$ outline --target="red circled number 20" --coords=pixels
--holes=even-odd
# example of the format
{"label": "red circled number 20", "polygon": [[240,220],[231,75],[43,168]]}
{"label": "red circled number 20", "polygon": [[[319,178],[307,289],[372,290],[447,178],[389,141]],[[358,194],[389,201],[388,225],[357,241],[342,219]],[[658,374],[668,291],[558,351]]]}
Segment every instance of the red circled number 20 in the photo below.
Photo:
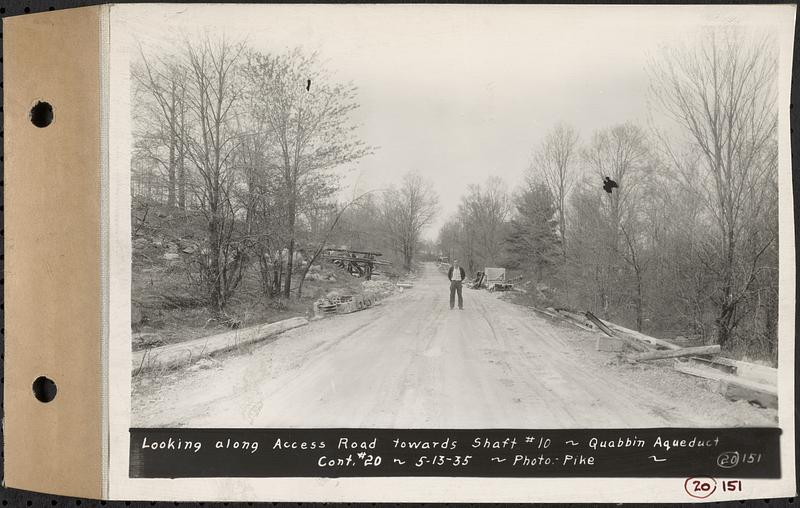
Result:
{"label": "red circled number 20", "polygon": [[714,493],[717,487],[717,483],[715,479],[710,477],[691,477],[686,479],[684,486],[686,493],[695,498],[702,499],[708,498],[712,494]]}

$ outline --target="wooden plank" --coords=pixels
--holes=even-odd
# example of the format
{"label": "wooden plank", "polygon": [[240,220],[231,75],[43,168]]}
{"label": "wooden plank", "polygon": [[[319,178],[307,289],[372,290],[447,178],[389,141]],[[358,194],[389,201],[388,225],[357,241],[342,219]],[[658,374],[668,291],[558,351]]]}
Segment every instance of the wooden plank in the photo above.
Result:
{"label": "wooden plank", "polygon": [[643,361],[697,355],[708,355],[720,353],[720,345],[713,345],[711,346],[705,346],[689,348],[685,348],[676,350],[653,351],[631,357],[634,361]]}
{"label": "wooden plank", "polygon": [[531,306],[530,309],[537,313],[545,315],[547,317],[555,319],[560,321],[564,319],[560,318],[562,317],[550,312],[546,310]]}
{"label": "wooden plank", "polygon": [[560,315],[575,322],[580,324],[589,329],[593,331],[598,331],[597,329],[585,315],[573,313],[565,309],[556,309],[556,312]]}
{"label": "wooden plank", "polygon": [[778,397],[776,392],[766,392],[758,390],[754,390],[751,388],[743,385],[739,382],[725,382],[720,384],[719,393],[732,400],[745,400],[756,403],[763,407],[778,409]]}
{"label": "wooden plank", "polygon": [[770,367],[723,357],[714,357],[713,362],[734,368],[737,376],[754,381],[777,386],[777,369]]}
{"label": "wooden plank", "polygon": [[653,346],[661,347],[673,350],[681,349],[681,347],[673,343],[643,334],[640,332],[626,328],[611,322],[603,321],[609,328],[621,334],[627,335],[634,339],[647,343]]}
{"label": "wooden plank", "polygon": [[557,316],[563,321],[565,321],[584,330],[596,333],[599,331],[597,329],[592,327],[590,322],[583,316],[578,315],[570,312],[563,309],[553,309],[557,312]]}
{"label": "wooden plank", "polygon": [[759,383],[721,372],[696,368],[684,362],[676,361],[674,368],[678,372],[711,380],[713,390],[732,400],[745,400],[757,403],[763,407],[778,408],[777,388],[767,384]]}
{"label": "wooden plank", "polygon": [[555,320],[559,322],[564,322],[590,332],[596,333],[598,331],[588,327],[583,324],[573,320],[568,319],[564,316],[557,313],[546,310],[541,309],[534,307],[529,307],[533,310],[538,313],[542,314],[546,317]]}
{"label": "wooden plank", "polygon": [[323,258],[327,260],[335,260],[351,262],[356,263],[366,263],[376,265],[389,265],[392,263],[388,262],[374,259],[359,257],[336,256],[332,255],[324,255]]}
{"label": "wooden plank", "polygon": [[695,357],[691,357],[686,360],[691,364],[707,368],[712,368],[720,371],[727,374],[736,375],[736,367],[716,362],[714,359],[702,358]]}
{"label": "wooden plank", "polygon": [[585,316],[596,326],[604,333],[610,337],[616,337],[616,334],[598,318],[592,313],[590,311],[586,311]]}
{"label": "wooden plank", "polygon": [[326,252],[344,252],[357,254],[361,254],[375,256],[382,256],[382,253],[378,252],[361,251],[357,251],[345,249],[327,248],[329,249],[325,249]]}
{"label": "wooden plank", "polygon": [[205,356],[234,349],[243,345],[259,341],[298,327],[309,324],[305,317],[296,317],[281,321],[235,330],[229,332],[135,352],[132,358],[132,370],[134,374],[147,370],[172,368],[187,364]]}

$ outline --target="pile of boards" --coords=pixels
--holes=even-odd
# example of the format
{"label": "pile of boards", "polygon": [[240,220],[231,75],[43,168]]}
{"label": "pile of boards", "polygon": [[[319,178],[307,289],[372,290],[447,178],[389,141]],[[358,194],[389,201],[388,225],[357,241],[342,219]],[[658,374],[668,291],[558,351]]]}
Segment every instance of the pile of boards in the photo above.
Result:
{"label": "pile of boards", "polygon": [[621,352],[632,350],[627,356],[632,361],[645,361],[674,358],[674,369],[681,373],[705,379],[712,390],[723,395],[732,400],[746,400],[764,407],[777,408],[777,369],[761,365],[729,359],[719,356],[720,345],[687,347],[646,335],[598,318],[590,312],[574,312],[564,309],[541,309],[533,308],[536,312],[558,321],[569,323],[584,330],[597,333],[597,349],[602,351]]}
{"label": "pile of boards", "polygon": [[377,299],[373,299],[373,297],[364,295],[337,295],[324,298],[317,302],[315,306],[317,315],[338,314],[345,314],[358,311],[372,306],[377,303]]}
{"label": "pile of boards", "polygon": [[314,304],[314,314],[321,317],[327,315],[352,313],[378,305],[381,299],[391,295],[395,291],[401,292],[413,287],[413,283],[401,282],[394,283],[387,281],[369,280],[362,283],[361,294],[344,294],[334,291],[319,299]]}

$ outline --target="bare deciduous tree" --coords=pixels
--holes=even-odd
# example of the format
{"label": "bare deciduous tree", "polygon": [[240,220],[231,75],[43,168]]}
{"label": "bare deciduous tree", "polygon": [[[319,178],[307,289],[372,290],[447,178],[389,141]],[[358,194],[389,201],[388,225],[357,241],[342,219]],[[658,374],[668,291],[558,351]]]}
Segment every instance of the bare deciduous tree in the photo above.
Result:
{"label": "bare deciduous tree", "polygon": [[[739,305],[747,298],[758,275],[759,259],[777,238],[756,226],[777,197],[774,176],[777,170],[776,50],[774,42],[770,37],[756,38],[735,29],[715,28],[707,31],[696,43],[664,50],[662,59],[652,65],[652,95],[656,103],[678,126],[682,135],[674,135],[667,129],[661,133],[664,151],[678,168],[685,186],[699,185],[713,229],[713,242],[709,242],[709,268],[718,272],[720,282],[715,298],[718,308],[716,323],[718,344],[725,345],[737,325]],[[689,146],[689,164],[682,149]]]}
{"label": "bare deciduous tree", "polygon": [[580,159],[578,133],[570,126],[559,124],[551,130],[534,155],[534,160],[528,172],[529,187],[534,187],[541,179],[546,184],[553,197],[558,217],[558,226],[562,241],[562,249],[566,249],[566,226],[567,198],[576,180],[576,166]]}
{"label": "bare deciduous tree", "polygon": [[297,240],[297,221],[305,207],[331,195],[336,190],[336,177],[330,170],[356,161],[370,152],[355,135],[351,114],[358,106],[355,100],[356,89],[351,83],[337,83],[319,63],[315,54],[307,55],[298,50],[281,55],[270,55],[254,52],[249,53],[243,72],[247,79],[248,93],[252,99],[253,115],[270,131],[272,142],[268,145],[265,159],[276,168],[282,187],[283,205],[286,209],[287,263],[283,289],[284,297],[289,298],[291,292],[293,267]]}
{"label": "bare deciduous tree", "polygon": [[185,68],[176,58],[162,58],[151,62],[141,51],[141,65],[134,67],[132,75],[137,86],[153,101],[152,107],[148,108],[149,134],[140,136],[140,147],[149,145],[141,142],[147,139],[157,142],[156,146],[166,148],[166,158],[159,155],[157,150],[148,149],[148,156],[159,163],[167,172],[167,206],[172,207],[177,204],[180,208],[185,208],[186,172],[186,146],[185,142],[186,128],[185,120],[186,108]]}
{"label": "bare deciduous tree", "polygon": [[390,189],[385,193],[382,203],[382,217],[385,230],[396,250],[403,257],[403,266],[405,270],[410,270],[421,234],[425,227],[432,223],[438,211],[438,197],[429,183],[425,181],[419,173],[411,172],[404,175],[400,189]]}
{"label": "bare deciduous tree", "polygon": [[241,83],[237,74],[240,60],[244,46],[221,39],[217,41],[206,39],[199,43],[185,43],[186,99],[193,126],[187,138],[187,154],[200,176],[199,192],[202,212],[206,218],[208,239],[206,248],[201,250],[201,277],[208,289],[211,308],[217,312],[223,313],[228,299],[240,282],[246,257],[243,247],[236,239],[236,210],[232,194],[235,183],[235,157],[240,141],[240,135],[234,120],[236,104],[242,93]]}
{"label": "bare deciduous tree", "polygon": [[[462,231],[461,225],[457,217],[452,217],[441,227],[438,235],[437,242],[440,253],[451,261],[459,256]],[[465,258],[463,261],[469,267],[466,256],[461,256]]]}
{"label": "bare deciduous tree", "polygon": [[276,297],[282,289],[283,266],[281,252],[286,242],[285,225],[288,221],[282,203],[282,188],[277,171],[266,159],[266,148],[271,140],[269,131],[252,115],[252,109],[249,105],[251,98],[246,98],[236,118],[237,128],[241,132],[236,164],[242,183],[238,195],[245,212],[244,221],[244,233],[248,249],[258,261],[261,291],[265,296]]}
{"label": "bare deciduous tree", "polygon": [[625,238],[623,230],[626,222],[631,218],[636,201],[637,188],[651,160],[647,137],[641,128],[631,123],[627,123],[599,131],[593,136],[591,144],[584,151],[584,158],[592,173],[598,193],[603,179],[607,176],[615,181],[618,187],[605,194],[600,211],[604,220],[603,242],[598,252],[605,261],[598,274],[602,313],[606,315],[609,309],[611,294],[615,286],[618,262],[622,258],[621,253],[627,250],[629,254],[634,245],[627,237],[624,250],[621,246],[621,240]]}
{"label": "bare deciduous tree", "polygon": [[496,265],[501,261],[505,248],[505,240],[509,231],[509,220],[513,208],[513,204],[505,183],[498,177],[489,177],[482,185],[468,185],[466,194],[462,198],[455,220],[458,234],[458,252],[469,272],[473,272],[475,268]]}
{"label": "bare deciduous tree", "polygon": [[498,177],[489,177],[481,188],[471,188],[464,204],[468,209],[475,229],[479,247],[486,263],[498,264],[504,249],[503,241],[507,234],[507,223],[513,209],[513,205],[505,183]]}

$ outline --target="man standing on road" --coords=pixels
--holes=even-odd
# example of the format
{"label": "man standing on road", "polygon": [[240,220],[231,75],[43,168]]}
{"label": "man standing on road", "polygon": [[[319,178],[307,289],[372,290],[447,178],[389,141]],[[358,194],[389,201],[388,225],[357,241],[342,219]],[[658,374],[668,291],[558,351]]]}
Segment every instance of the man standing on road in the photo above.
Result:
{"label": "man standing on road", "polygon": [[464,269],[458,265],[458,260],[454,260],[453,263],[448,272],[448,277],[451,283],[450,286],[450,310],[454,309],[455,297],[456,291],[458,295],[458,305],[460,310],[463,310],[462,284],[466,275]]}

